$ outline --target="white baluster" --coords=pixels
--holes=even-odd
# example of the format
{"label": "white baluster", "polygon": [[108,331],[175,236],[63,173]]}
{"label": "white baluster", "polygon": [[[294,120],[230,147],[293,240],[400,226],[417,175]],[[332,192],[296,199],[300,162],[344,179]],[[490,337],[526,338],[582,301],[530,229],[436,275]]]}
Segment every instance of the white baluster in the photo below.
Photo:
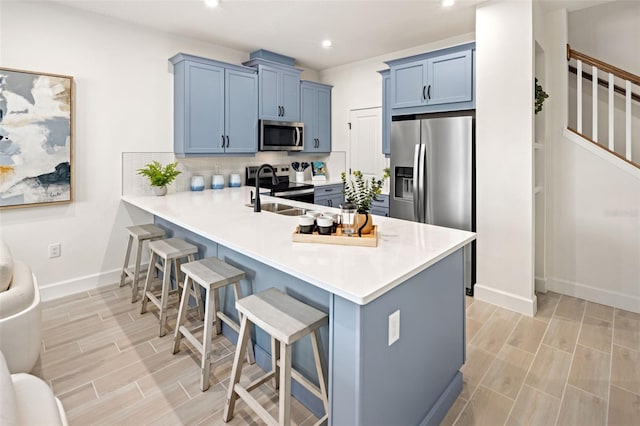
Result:
{"label": "white baluster", "polygon": [[592,137],[593,141],[598,142],[598,70],[596,66],[592,66],[592,121]]}
{"label": "white baluster", "polygon": [[582,60],[577,60],[577,108],[576,113],[577,111],[577,132],[582,134]]}
{"label": "white baluster", "polygon": [[630,161],[632,160],[631,147],[631,92],[631,82],[628,80],[626,80],[626,94],[625,98],[626,118],[626,159]]}
{"label": "white baluster", "polygon": [[608,128],[608,140],[609,150],[614,151],[615,147],[614,134],[614,107],[615,109],[614,100],[614,86],[615,82],[613,73],[609,73],[609,79],[608,102]]}

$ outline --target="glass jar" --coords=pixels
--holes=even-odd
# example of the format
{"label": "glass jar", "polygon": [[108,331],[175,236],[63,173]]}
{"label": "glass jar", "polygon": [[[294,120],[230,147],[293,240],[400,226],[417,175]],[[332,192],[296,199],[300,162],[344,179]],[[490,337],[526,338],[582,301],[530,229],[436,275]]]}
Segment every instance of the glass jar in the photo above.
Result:
{"label": "glass jar", "polygon": [[358,229],[358,221],[357,206],[353,203],[348,201],[340,205],[340,214],[342,226],[342,233],[349,236],[353,235],[357,235]]}

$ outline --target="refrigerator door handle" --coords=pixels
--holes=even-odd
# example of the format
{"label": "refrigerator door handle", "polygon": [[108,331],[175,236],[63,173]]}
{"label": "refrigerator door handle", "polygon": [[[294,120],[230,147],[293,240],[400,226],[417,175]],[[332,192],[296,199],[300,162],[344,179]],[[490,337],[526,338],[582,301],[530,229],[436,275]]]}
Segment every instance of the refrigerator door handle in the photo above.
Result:
{"label": "refrigerator door handle", "polygon": [[420,211],[419,207],[420,205],[419,188],[418,184],[421,175],[420,170],[421,167],[420,162],[420,150],[421,144],[416,144],[415,147],[414,157],[413,174],[412,181],[413,179],[413,196],[414,218],[415,221],[420,221]]}
{"label": "refrigerator door handle", "polygon": [[429,199],[426,187],[427,172],[426,167],[427,167],[426,156],[426,146],[423,142],[420,149],[420,175],[418,183],[418,190],[421,197],[419,208],[420,212],[419,221],[423,223],[428,223],[425,210]]}

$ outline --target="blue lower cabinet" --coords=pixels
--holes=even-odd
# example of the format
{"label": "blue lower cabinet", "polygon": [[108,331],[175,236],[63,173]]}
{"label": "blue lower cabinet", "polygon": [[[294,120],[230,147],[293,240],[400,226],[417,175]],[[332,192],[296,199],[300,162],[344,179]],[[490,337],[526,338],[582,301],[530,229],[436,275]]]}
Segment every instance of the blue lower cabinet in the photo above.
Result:
{"label": "blue lower cabinet", "polygon": [[314,204],[323,205],[323,206],[339,208],[344,200],[344,196],[342,192],[343,188],[343,184],[332,184],[320,186],[316,185],[314,191]]}
{"label": "blue lower cabinet", "polygon": [[376,195],[376,199],[372,201],[371,210],[370,208],[370,213],[374,215],[384,216],[389,217],[389,196],[384,194]]}

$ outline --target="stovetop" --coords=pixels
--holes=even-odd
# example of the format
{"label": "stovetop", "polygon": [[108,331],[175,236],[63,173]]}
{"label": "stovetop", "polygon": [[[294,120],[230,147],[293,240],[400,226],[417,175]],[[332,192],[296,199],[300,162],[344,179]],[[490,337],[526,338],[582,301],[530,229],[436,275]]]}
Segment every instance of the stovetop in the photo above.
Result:
{"label": "stovetop", "polygon": [[[304,190],[313,190],[314,186],[310,184],[291,182],[289,178],[290,166],[285,164],[273,165],[277,175],[279,182],[276,186],[272,182],[272,173],[270,169],[263,169],[259,178],[259,187],[271,189],[272,193],[276,192]],[[246,185],[251,186],[255,186],[256,173],[259,167],[260,166],[248,166],[246,169]]]}

